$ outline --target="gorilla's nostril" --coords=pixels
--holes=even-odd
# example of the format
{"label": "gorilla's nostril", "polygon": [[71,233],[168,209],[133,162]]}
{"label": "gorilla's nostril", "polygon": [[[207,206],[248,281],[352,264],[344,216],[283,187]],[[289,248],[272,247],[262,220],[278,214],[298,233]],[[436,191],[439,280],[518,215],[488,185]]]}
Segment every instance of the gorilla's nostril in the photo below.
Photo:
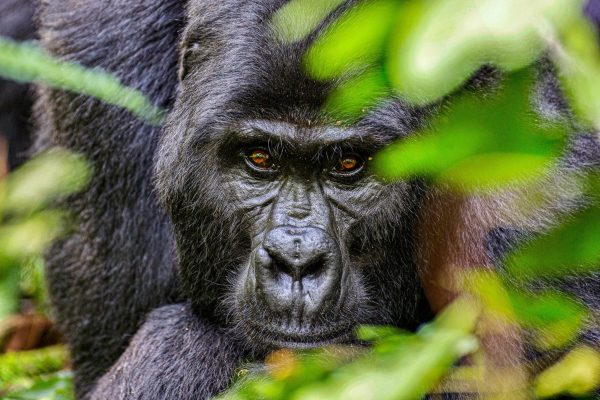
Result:
{"label": "gorilla's nostril", "polygon": [[303,277],[317,276],[318,275],[323,272],[324,268],[324,258],[322,257],[317,260],[305,266],[303,270]]}
{"label": "gorilla's nostril", "polygon": [[259,266],[264,268],[268,268],[272,266],[273,261],[269,254],[265,249],[261,247],[256,252],[254,258],[255,264]]}

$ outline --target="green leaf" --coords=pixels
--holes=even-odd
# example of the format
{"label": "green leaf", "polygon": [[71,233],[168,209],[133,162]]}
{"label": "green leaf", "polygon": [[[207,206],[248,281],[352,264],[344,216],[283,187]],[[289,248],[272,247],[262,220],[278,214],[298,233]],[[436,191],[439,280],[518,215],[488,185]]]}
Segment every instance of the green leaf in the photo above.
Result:
{"label": "green leaf", "polygon": [[557,363],[539,375],[535,380],[535,394],[537,398],[554,398],[561,394],[567,394],[572,396],[581,397],[587,394],[592,395],[594,390],[600,387],[600,353],[595,349],[585,346],[580,346],[571,351]]}
{"label": "green leaf", "polygon": [[292,43],[303,39],[317,28],[327,16],[340,5],[345,1],[343,0],[291,0],[278,10],[274,14],[271,20],[271,26],[279,40],[285,43]]}
{"label": "green leaf", "polygon": [[0,267],[4,263],[26,258],[26,257],[38,255],[47,248],[49,244],[63,232],[65,215],[62,211],[42,211],[18,223],[6,224],[0,227]]}
{"label": "green leaf", "polygon": [[17,380],[21,378],[28,377],[34,378],[43,374],[55,372],[63,368],[67,362],[68,358],[68,351],[62,346],[53,346],[41,349],[28,351],[7,353],[0,355],[0,390],[6,390],[5,385],[10,385]]}
{"label": "green leaf", "polygon": [[406,99],[417,104],[426,104],[444,96],[458,87],[474,72],[485,64],[493,64],[508,71],[518,70],[532,63],[541,53],[545,45],[541,37],[543,30],[549,26],[557,28],[577,20],[581,13],[582,1],[572,0],[533,0],[525,2],[518,0],[445,0],[432,2],[407,2],[405,7],[400,11],[394,35],[390,45],[387,69],[393,87]]}
{"label": "green leaf", "polygon": [[48,376],[39,377],[33,380],[29,388],[11,392],[7,395],[7,400],[74,400],[74,396],[72,378],[72,374],[69,372],[61,372]]}
{"label": "green leaf", "polygon": [[600,131],[600,51],[597,45],[597,33],[588,21],[581,19],[571,24],[561,31],[561,44],[555,44],[555,47],[563,47],[558,51],[553,51],[553,57],[560,68],[560,76],[567,94],[575,110],[581,118],[591,123],[596,129]]}
{"label": "green leaf", "polygon": [[364,325],[359,327],[357,331],[357,337],[362,340],[367,341],[379,341],[383,339],[387,338],[393,335],[398,335],[404,333],[397,328],[393,327],[383,326]]}
{"label": "green leaf", "polygon": [[448,182],[465,190],[471,192],[483,189],[489,190],[517,182],[522,184],[542,175],[554,165],[556,160],[554,154],[541,155],[520,153],[487,153],[489,154],[474,155],[453,165],[445,170],[438,176],[438,180]]}
{"label": "green leaf", "polygon": [[377,104],[389,91],[385,75],[382,70],[370,70],[358,76],[351,78],[335,88],[327,99],[324,109],[337,118],[343,119],[347,122],[351,122],[359,118],[369,111],[371,107]]}
{"label": "green leaf", "polygon": [[0,210],[10,213],[29,213],[40,209],[55,201],[60,197],[72,194],[82,189],[89,182],[90,172],[87,162],[81,157],[64,150],[57,149],[34,158],[17,170],[10,174],[4,190],[4,196],[0,198]]}
{"label": "green leaf", "polygon": [[390,146],[375,157],[375,171],[387,179],[408,179],[421,176],[433,178],[462,190],[486,190],[495,189],[511,183],[524,183],[543,174],[553,164],[564,145],[566,127],[558,125],[542,125],[531,116],[529,98],[530,72],[525,71],[510,75],[503,89],[495,95],[483,98],[476,94],[463,95],[445,114],[436,118],[428,130],[402,140]]}
{"label": "green leaf", "polygon": [[20,295],[21,293],[19,284],[20,282],[20,273],[19,269],[12,266],[8,268],[5,264],[0,270],[0,321],[9,316],[17,312],[20,304]]}
{"label": "green leaf", "polygon": [[520,247],[506,259],[506,263],[511,274],[521,279],[527,280],[539,277],[557,277],[576,274],[583,274],[600,270],[600,207],[593,206],[576,214],[563,224],[534,240]]}
{"label": "green leaf", "polygon": [[58,89],[68,90],[94,97],[109,104],[118,106],[128,110],[137,116],[155,124],[161,124],[164,112],[152,104],[140,91],[123,86],[113,75],[97,70],[87,69],[75,63],[60,61],[44,53],[36,46],[30,43],[19,44],[8,39],[0,38],[0,76],[23,82],[33,82],[42,83]]}
{"label": "green leaf", "polygon": [[488,311],[501,317],[512,323],[517,324],[526,328],[535,334],[534,339],[539,348],[550,348],[563,346],[576,339],[588,316],[587,308],[577,300],[561,292],[548,290],[535,292],[522,290],[504,282],[496,275],[491,273],[480,273],[469,276],[468,281],[470,288],[483,303]]}
{"label": "green leaf", "polygon": [[339,18],[313,45],[306,55],[305,63],[307,70],[315,79],[324,80],[335,78],[345,75],[350,71],[360,71],[374,62],[382,58],[385,48],[385,42],[391,31],[398,7],[398,1],[388,0],[379,0],[364,4],[358,5]]}

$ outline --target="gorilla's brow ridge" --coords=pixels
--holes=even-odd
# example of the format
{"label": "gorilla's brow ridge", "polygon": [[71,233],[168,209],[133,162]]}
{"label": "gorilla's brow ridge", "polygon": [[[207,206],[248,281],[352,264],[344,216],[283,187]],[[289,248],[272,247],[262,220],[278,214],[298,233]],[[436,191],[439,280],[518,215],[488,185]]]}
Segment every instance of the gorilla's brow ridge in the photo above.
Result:
{"label": "gorilla's brow ridge", "polygon": [[301,126],[279,121],[257,120],[244,121],[237,129],[232,130],[229,140],[233,142],[244,143],[254,143],[258,142],[271,143],[281,142],[299,150],[317,150],[329,147],[347,147],[369,149],[378,149],[386,145],[388,141],[378,135],[373,135],[365,129],[345,128],[334,126],[317,126],[311,127]]}

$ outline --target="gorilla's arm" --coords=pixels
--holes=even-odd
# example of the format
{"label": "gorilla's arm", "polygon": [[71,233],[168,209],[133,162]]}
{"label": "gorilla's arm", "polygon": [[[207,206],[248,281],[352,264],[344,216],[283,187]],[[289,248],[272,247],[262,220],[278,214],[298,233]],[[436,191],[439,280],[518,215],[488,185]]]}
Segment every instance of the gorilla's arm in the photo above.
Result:
{"label": "gorilla's arm", "polygon": [[107,374],[101,378],[91,396],[92,400],[159,399],[203,399],[213,396],[226,388],[230,382],[235,367],[241,356],[241,352],[234,342],[217,327],[196,317],[188,305],[179,304],[160,308],[152,312],[144,324],[133,338],[128,348]]}

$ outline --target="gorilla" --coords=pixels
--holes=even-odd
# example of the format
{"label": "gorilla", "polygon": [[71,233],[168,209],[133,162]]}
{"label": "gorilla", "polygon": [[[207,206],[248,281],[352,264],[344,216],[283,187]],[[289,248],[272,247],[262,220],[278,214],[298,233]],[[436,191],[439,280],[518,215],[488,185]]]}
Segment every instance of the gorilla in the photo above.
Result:
{"label": "gorilla", "polygon": [[[343,4],[303,41],[287,45],[277,42],[268,22],[284,0],[112,0],[46,0],[39,5],[39,33],[42,46],[55,56],[114,73],[123,83],[141,90],[154,104],[170,111],[164,127],[146,124],[125,111],[79,94],[40,88],[35,109],[39,129],[36,150],[62,146],[87,156],[95,173],[87,190],[66,200],[66,206],[78,216],[76,228],[47,253],[47,273],[55,318],[71,350],[78,399],[206,399],[228,387],[236,367],[245,362],[260,362],[269,351],[278,347],[309,348],[335,343],[352,343],[352,331],[359,323],[388,324],[411,330],[429,319],[445,302],[428,283],[437,274],[453,274],[452,265],[485,265],[513,240],[501,226],[513,203],[503,198],[489,204],[478,198],[464,202],[445,196],[422,179],[389,183],[376,178],[370,166],[373,154],[392,142],[408,136],[426,124],[435,107],[414,108],[392,97],[347,128],[321,109],[335,83],[314,81],[303,72],[300,59],[318,33],[354,2]],[[547,179],[552,201],[536,217],[521,220],[523,230],[541,230],[549,221],[577,204],[571,193],[560,193],[560,182],[600,163],[600,144],[584,134],[573,143],[560,171]],[[541,73],[536,105],[543,115],[566,115],[552,74]],[[472,90],[495,74],[484,71],[464,90]],[[598,303],[599,285],[594,280],[584,295]],[[449,218],[456,223],[442,229]]]}

